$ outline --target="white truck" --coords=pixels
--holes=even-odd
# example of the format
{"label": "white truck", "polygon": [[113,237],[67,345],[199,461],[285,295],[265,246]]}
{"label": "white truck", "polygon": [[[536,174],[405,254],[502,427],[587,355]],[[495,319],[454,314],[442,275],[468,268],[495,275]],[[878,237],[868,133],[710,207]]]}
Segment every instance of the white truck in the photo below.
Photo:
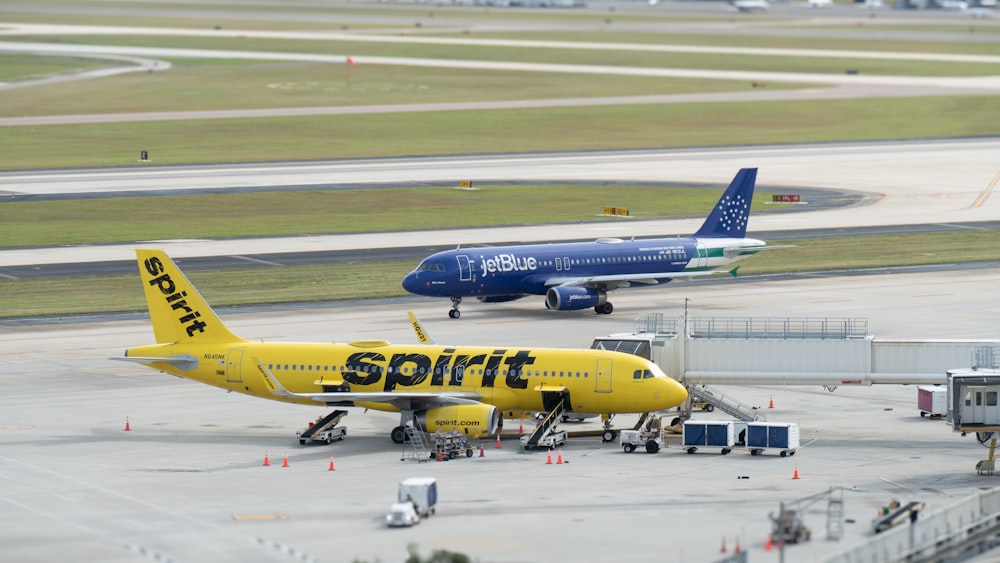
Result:
{"label": "white truck", "polygon": [[[556,448],[565,445],[568,435],[567,431],[556,430],[541,438],[535,447],[542,448]],[[520,437],[520,442],[522,446],[527,446],[530,436],[528,433]]]}
{"label": "white truck", "polygon": [[647,453],[656,453],[666,445],[660,430],[622,430],[620,433],[620,444],[626,453],[630,453],[634,451],[639,447],[644,447]]}
{"label": "white truck", "polygon": [[296,436],[300,444],[304,445],[308,442],[324,442],[329,444],[336,440],[341,440],[345,439],[347,432],[346,427],[338,426],[333,426],[333,427],[311,435],[307,437],[303,436],[304,432],[297,432]]}
{"label": "white truck", "polygon": [[437,488],[436,479],[431,477],[411,477],[400,482],[398,492],[398,503],[411,503],[418,515],[425,518],[434,513],[437,500]]}

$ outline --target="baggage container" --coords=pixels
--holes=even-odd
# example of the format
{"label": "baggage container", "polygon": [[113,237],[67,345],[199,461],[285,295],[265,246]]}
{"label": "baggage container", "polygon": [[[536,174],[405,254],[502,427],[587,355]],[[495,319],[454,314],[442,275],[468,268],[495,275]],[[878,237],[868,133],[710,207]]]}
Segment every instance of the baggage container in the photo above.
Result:
{"label": "baggage container", "polygon": [[735,444],[735,423],[731,421],[696,421],[688,420],[683,423],[683,446],[688,454],[693,454],[701,447],[719,447],[722,455],[728,454]]}
{"label": "baggage container", "polygon": [[934,386],[921,386],[917,388],[918,392],[918,397],[917,402],[921,417],[944,417],[947,413],[947,388]]}
{"label": "baggage container", "polygon": [[767,451],[778,451],[781,457],[794,454],[800,444],[799,437],[799,429],[797,423],[758,422],[747,422],[746,445],[752,455],[759,455]]}

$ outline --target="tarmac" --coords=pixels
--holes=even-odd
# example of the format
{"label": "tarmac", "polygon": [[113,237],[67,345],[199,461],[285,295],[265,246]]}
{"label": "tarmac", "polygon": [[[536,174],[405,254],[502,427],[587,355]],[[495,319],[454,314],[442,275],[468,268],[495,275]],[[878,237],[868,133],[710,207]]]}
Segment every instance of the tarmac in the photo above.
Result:
{"label": "tarmac", "polygon": [[[562,450],[520,453],[515,439],[482,441],[473,457],[446,462],[402,461],[404,450],[387,439],[397,417],[353,408],[345,419],[348,437],[331,445],[299,445],[294,433],[327,411],[231,394],[111,359],[129,346],[153,341],[146,319],[97,315],[0,329],[0,540],[0,556],[7,561],[404,561],[410,546],[425,557],[439,548],[489,562],[630,560],[680,562],[719,560],[740,548],[754,562],[782,560],[777,546],[766,543],[778,505],[843,487],[845,524],[841,541],[827,540],[827,498],[802,506],[812,540],[785,548],[784,561],[818,561],[868,540],[871,520],[891,499],[924,501],[931,512],[997,483],[996,478],[976,475],[975,463],[987,453],[973,438],[953,433],[945,422],[919,416],[915,388],[904,386],[842,387],[832,393],[819,387],[726,386],[721,391],[762,409],[771,422],[797,422],[802,446],[792,457],[706,450],[688,456],[675,438],[660,454],[626,453],[616,444],[601,444],[599,437],[572,437]],[[507,304],[466,303],[461,320],[446,319],[447,301],[412,299],[218,312],[240,336],[273,340],[343,341],[376,338],[415,343],[404,311],[412,309],[439,343],[589,347],[592,337],[631,331],[635,319],[651,312],[680,316],[686,304],[693,316],[867,317],[872,334],[888,338],[996,338],[997,305],[991,300],[1000,270],[978,270],[795,279],[779,277],[614,293],[615,315],[546,312],[538,298]],[[413,528],[389,529],[383,520],[402,478],[427,475],[439,479],[438,513]],[[562,425],[569,430],[597,428],[597,421]],[[620,415],[616,427],[631,427],[636,415]],[[507,433],[530,422],[507,421]],[[719,411],[694,417],[725,419]]]}

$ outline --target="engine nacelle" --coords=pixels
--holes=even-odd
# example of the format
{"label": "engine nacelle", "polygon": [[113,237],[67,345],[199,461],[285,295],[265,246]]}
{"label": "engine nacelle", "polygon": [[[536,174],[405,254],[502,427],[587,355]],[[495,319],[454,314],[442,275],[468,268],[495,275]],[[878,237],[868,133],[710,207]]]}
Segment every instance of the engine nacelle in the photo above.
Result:
{"label": "engine nacelle", "polygon": [[546,297],[546,307],[555,310],[579,310],[605,304],[607,300],[607,296],[605,291],[585,287],[573,286],[555,286],[547,290]]}
{"label": "engine nacelle", "polygon": [[457,405],[451,406],[438,407],[415,413],[416,420],[427,432],[432,433],[438,430],[444,432],[457,431],[469,437],[485,437],[496,434],[499,428],[500,416],[496,407],[489,405]]}

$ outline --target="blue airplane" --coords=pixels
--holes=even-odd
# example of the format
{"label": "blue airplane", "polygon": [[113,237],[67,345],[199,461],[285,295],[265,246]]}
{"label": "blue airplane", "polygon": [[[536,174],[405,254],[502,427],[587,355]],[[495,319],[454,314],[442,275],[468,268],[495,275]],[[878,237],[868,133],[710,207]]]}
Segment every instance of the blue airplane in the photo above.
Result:
{"label": "blue airplane", "polygon": [[[664,284],[676,278],[725,273],[721,268],[766,248],[766,242],[745,237],[757,172],[757,168],[744,168],[739,171],[699,230],[690,237],[639,239],[600,238],[593,242],[553,243],[487,247],[461,248],[436,253],[424,259],[417,268],[405,276],[402,285],[406,291],[418,295],[450,298],[452,305],[449,316],[454,319],[460,318],[459,305],[464,297],[474,297],[488,303],[512,301],[530,295],[544,295],[547,309],[566,311],[593,307],[596,314],[610,314],[614,307],[607,299],[607,292],[620,288]],[[737,267],[728,272],[735,276]]]}

